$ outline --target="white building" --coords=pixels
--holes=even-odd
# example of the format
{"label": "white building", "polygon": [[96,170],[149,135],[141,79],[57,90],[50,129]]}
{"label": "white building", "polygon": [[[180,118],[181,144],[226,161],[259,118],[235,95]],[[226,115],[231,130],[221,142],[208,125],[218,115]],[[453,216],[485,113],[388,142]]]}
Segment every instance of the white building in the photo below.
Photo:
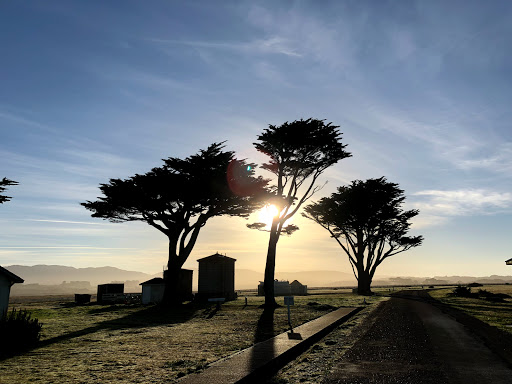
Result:
{"label": "white building", "polygon": [[7,311],[9,302],[10,290],[11,286],[16,283],[22,283],[25,281],[18,276],[4,268],[0,266],[0,317]]}
{"label": "white building", "polygon": [[140,284],[142,287],[142,304],[156,304],[162,301],[165,289],[165,282],[163,278],[154,278]]}

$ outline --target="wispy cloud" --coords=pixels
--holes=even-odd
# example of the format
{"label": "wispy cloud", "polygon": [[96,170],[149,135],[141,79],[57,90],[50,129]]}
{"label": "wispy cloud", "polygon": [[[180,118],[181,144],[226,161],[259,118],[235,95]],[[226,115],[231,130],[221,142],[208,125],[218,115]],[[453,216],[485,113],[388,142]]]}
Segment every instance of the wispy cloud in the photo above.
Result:
{"label": "wispy cloud", "polygon": [[412,199],[412,208],[419,209],[420,214],[415,221],[416,225],[427,226],[431,226],[443,224],[449,220],[458,216],[491,215],[509,211],[512,206],[512,194],[507,192],[499,192],[481,189],[470,189],[462,190],[427,190],[414,193]]}
{"label": "wispy cloud", "polygon": [[75,249],[108,250],[129,250],[138,249],[136,248],[110,247],[104,247],[86,246],[82,246],[78,245],[74,246],[73,245],[71,246],[5,246],[0,246],[0,249]]}
{"label": "wispy cloud", "polygon": [[157,44],[174,45],[183,45],[198,48],[202,48],[224,50],[246,54],[279,54],[288,56],[301,57],[302,55],[295,50],[288,39],[276,36],[264,39],[260,39],[244,42],[222,42],[200,41],[174,40],[151,38],[146,40]]}
{"label": "wispy cloud", "polygon": [[488,147],[483,150],[488,153],[480,154],[473,154],[470,149],[465,150],[466,154],[458,159],[457,164],[461,169],[482,169],[495,172],[512,173],[512,142],[507,142],[499,145],[498,146]]}
{"label": "wispy cloud", "polygon": [[98,225],[110,225],[105,223],[89,222],[77,221],[57,220],[37,219],[26,219],[27,221],[42,222],[54,223],[63,224],[69,224]]}
{"label": "wispy cloud", "polygon": [[6,120],[14,123],[44,131],[53,133],[57,133],[57,130],[49,126],[34,120],[15,114],[17,115],[4,111],[0,111],[0,119]]}

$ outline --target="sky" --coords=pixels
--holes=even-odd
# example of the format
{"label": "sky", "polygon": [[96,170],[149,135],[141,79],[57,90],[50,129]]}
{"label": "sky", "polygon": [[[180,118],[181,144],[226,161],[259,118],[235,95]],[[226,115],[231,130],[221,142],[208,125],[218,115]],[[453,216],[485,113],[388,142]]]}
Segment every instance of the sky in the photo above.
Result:
{"label": "sky", "polygon": [[[410,234],[425,236],[423,245],[384,261],[376,276],[512,275],[512,268],[504,263],[512,254],[512,127],[512,2],[508,1],[198,1],[0,1],[0,176],[20,182],[6,191],[12,200],[0,206],[0,265],[58,264],[79,267],[111,266],[151,273],[161,271],[167,260],[167,237],[145,223],[113,223],[93,218],[79,203],[100,197],[99,185],[113,178],[126,178],[161,165],[163,158],[189,156],[213,143],[226,140],[226,149],[235,151],[238,157],[261,164],[266,159],[252,147],[257,137],[266,127],[302,118],[320,118],[339,126],[351,155],[323,173],[321,183],[328,182],[316,197],[321,199],[352,180],[382,177],[399,184],[407,197],[405,209],[419,209]],[[185,267],[195,268],[199,258],[218,252],[237,259],[236,267],[263,272],[269,234],[248,229],[243,218],[220,218],[207,222]],[[352,272],[339,246],[316,224],[297,215],[294,222],[301,230],[278,241],[277,271],[332,270]]]}

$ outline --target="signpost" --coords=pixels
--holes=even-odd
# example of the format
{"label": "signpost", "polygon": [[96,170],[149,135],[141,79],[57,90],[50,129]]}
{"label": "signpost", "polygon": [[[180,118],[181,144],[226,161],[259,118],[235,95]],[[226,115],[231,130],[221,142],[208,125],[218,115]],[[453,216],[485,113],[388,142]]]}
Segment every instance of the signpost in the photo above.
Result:
{"label": "signpost", "polygon": [[292,296],[284,296],[284,304],[287,305],[288,313],[288,323],[290,327],[291,332],[293,333],[293,328],[291,323],[291,319],[290,306],[293,305],[294,305],[294,297]]}

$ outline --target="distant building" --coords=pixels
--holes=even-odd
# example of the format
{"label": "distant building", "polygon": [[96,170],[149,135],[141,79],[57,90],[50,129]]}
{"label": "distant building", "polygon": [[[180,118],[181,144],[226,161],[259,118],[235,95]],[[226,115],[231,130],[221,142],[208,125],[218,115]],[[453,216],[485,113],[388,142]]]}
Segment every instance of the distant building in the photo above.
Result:
{"label": "distant building", "polygon": [[[307,286],[302,284],[298,280],[294,280],[291,284],[288,280],[284,281],[274,280],[274,296],[283,296],[296,295],[298,296],[303,295],[307,295]],[[258,286],[258,296],[264,296],[264,282],[260,282]]]}
{"label": "distant building", "polygon": [[512,265],[512,258],[507,260],[506,261],[507,266],[508,265]]}
{"label": "distant building", "polygon": [[[275,280],[274,283],[274,295],[277,296],[286,296],[291,295],[291,290],[290,286],[289,281],[283,281]],[[264,288],[264,282],[260,282],[258,286],[258,294],[259,296],[263,296],[265,295]]]}
{"label": "distant building", "polygon": [[196,295],[196,299],[203,300],[210,298],[224,298],[227,300],[234,300],[237,296],[235,290],[235,259],[216,253],[216,254],[197,260],[199,264],[198,287],[198,292]]}
{"label": "distant building", "polygon": [[142,304],[156,304],[161,302],[163,298],[165,287],[165,282],[163,278],[154,278],[140,284],[142,287]]}
{"label": "distant building", "polygon": [[109,302],[115,302],[117,296],[124,295],[124,284],[114,284],[102,284],[97,286],[97,302],[101,304]]}
{"label": "distant building", "polygon": [[291,295],[295,295],[299,296],[303,295],[307,295],[307,285],[305,285],[301,284],[298,280],[294,280],[291,284],[290,282],[290,287]]}
{"label": "distant building", "polygon": [[25,281],[18,276],[4,268],[0,266],[0,318],[7,311],[8,307],[11,286],[16,283],[22,283]]}
{"label": "distant building", "polygon": [[[159,303],[163,300],[165,289],[165,280],[168,275],[168,271],[166,269],[163,274],[163,278],[154,278],[140,284],[142,287],[142,304]],[[193,299],[192,286],[193,270],[181,269],[180,272],[178,286],[178,291],[173,294],[178,296],[181,301],[189,301]]]}

